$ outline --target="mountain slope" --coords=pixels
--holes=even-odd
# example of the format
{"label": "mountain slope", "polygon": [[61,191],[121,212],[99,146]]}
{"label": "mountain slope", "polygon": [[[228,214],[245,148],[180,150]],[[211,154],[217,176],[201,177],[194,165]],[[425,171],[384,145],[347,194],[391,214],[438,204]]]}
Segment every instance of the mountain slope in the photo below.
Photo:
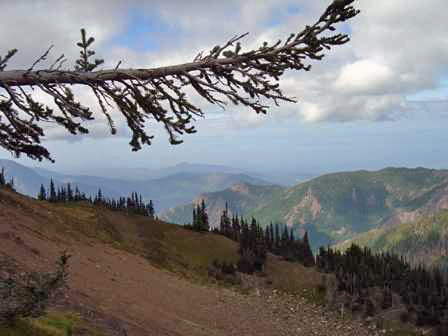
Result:
{"label": "mountain slope", "polygon": [[415,264],[422,263],[426,265],[437,265],[448,270],[448,211],[444,210],[440,212],[432,215],[426,215],[414,221],[402,223],[394,226],[382,227],[370,230],[342,243],[336,245],[336,248],[344,250],[354,243],[360,246],[367,246],[378,252],[392,252],[404,256]]}
{"label": "mountain slope", "polygon": [[[310,233],[313,248],[332,243],[340,242],[382,225],[390,226],[416,219],[426,214],[430,214],[448,208],[448,171],[419,168],[387,168],[379,171],[360,171],[328,174],[297,185],[288,189],[273,189],[265,196],[257,190],[250,191],[247,197],[251,202],[246,202],[241,199],[241,193],[236,193],[229,190],[223,192],[211,193],[197,197],[195,201],[204,197],[209,205],[209,209],[215,225],[219,222],[219,215],[227,201],[232,212],[237,212],[247,217],[253,216],[263,225],[274,223],[284,223],[295,228],[300,233],[306,230]],[[163,213],[164,217],[181,224],[191,221],[192,204],[176,208]],[[242,202],[243,206],[237,206],[238,202]]]}
{"label": "mountain slope", "polygon": [[267,205],[248,213],[263,222],[276,221],[284,222],[290,226],[307,227],[313,234],[314,242],[328,243],[332,241],[341,241],[381,225],[394,225],[410,219],[448,207],[448,171],[419,168],[412,169],[404,168],[387,168],[376,172],[362,171],[343,173],[328,174],[289,189],[280,197],[275,199]]}
{"label": "mountain slope", "polygon": [[221,213],[227,201],[230,216],[233,214],[245,214],[249,211],[263,206],[267,204],[275,198],[282,194],[284,187],[272,185],[261,186],[248,183],[240,183],[221,191],[201,194],[194,199],[192,203],[186,205],[168,209],[160,215],[162,219],[179,224],[191,223],[192,217],[193,206],[199,204],[203,198],[207,205],[207,211],[211,227],[219,227]]}
{"label": "mountain slope", "polygon": [[[319,307],[309,305],[303,299],[280,295],[272,291],[242,295],[235,291],[209,285],[205,286],[197,282],[206,280],[207,268],[214,258],[235,262],[237,255],[237,244],[223,237],[211,234],[201,234],[185,230],[180,227],[138,216],[129,215],[86,204],[54,204],[36,201],[9,191],[0,189],[0,265],[2,273],[5,259],[16,272],[52,270],[54,261],[63,249],[67,249],[72,256],[70,260],[69,292],[51,307],[53,311],[76,313],[89,327],[75,328],[72,335],[87,335],[115,336],[127,334],[135,336],[158,335],[219,336],[230,335],[265,336],[277,334],[284,335],[295,334],[299,327],[304,334],[311,334],[344,336],[376,334],[360,323],[347,320],[339,320],[335,315]],[[281,289],[296,292],[313,288],[320,276],[313,270],[269,256],[265,278]],[[41,335],[66,335],[61,333],[54,333],[54,328]],[[196,281],[190,282],[178,276],[180,273]]]}

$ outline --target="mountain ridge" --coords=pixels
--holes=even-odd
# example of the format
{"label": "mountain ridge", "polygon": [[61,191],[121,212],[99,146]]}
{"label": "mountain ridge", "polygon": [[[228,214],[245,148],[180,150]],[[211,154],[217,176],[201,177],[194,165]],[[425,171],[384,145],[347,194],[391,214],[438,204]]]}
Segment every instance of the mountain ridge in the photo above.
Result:
{"label": "mountain ridge", "polygon": [[15,176],[17,190],[32,197],[36,197],[39,191],[40,185],[48,186],[52,177],[57,186],[68,183],[77,184],[80,190],[93,197],[97,194],[100,187],[104,196],[113,198],[126,197],[133,192],[140,193],[145,201],[153,200],[157,212],[173,206],[186,203],[199,193],[221,190],[234,184],[247,181],[256,184],[266,185],[270,183],[261,179],[241,173],[235,174],[214,172],[210,173],[178,172],[174,174],[150,180],[123,180],[104,177],[81,175],[72,175],[54,172],[41,168],[35,169],[21,165],[11,160],[0,160],[0,167],[5,166],[8,177]]}
{"label": "mountain ridge", "polygon": [[[376,171],[361,170],[326,174],[283,190],[262,204],[253,204],[249,207],[232,208],[233,199],[239,199],[239,195],[230,189],[220,192],[198,196],[204,197],[213,204],[212,215],[214,226],[218,224],[219,213],[227,200],[231,212],[236,212],[247,217],[254,216],[263,226],[272,223],[281,223],[297,228],[298,232],[309,231],[315,249],[321,244],[325,245],[343,241],[361,233],[382,225],[391,226],[448,208],[448,170],[440,170],[424,168],[387,167]],[[182,209],[171,209],[169,214],[164,213],[166,219],[182,224],[181,220],[186,220],[187,213],[185,205]],[[215,206],[220,199],[220,210]]]}

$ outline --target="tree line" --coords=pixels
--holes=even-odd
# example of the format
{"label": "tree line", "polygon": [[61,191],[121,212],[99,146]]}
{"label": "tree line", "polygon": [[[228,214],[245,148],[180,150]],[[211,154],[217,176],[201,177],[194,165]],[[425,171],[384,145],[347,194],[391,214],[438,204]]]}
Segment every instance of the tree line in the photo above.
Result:
{"label": "tree line", "polygon": [[[404,257],[389,253],[374,253],[367,247],[362,248],[354,244],[344,252],[328,248],[321,247],[316,258],[316,262],[318,270],[325,273],[334,273],[336,280],[336,291],[348,293],[353,299],[352,310],[364,310],[365,315],[374,315],[378,309],[388,309],[394,307],[393,296],[398,296],[407,309],[400,316],[403,322],[413,322],[418,326],[438,326],[448,332],[448,274],[437,267],[429,269],[422,265],[412,266]],[[372,290],[376,288],[381,292],[381,301],[376,303]]]}
{"label": "tree line", "polygon": [[148,204],[144,202],[141,193],[140,195],[136,192],[132,192],[130,197],[121,197],[117,200],[113,198],[105,198],[100,187],[93,200],[91,196],[87,197],[85,193],[80,191],[76,185],[74,189],[70,183],[60,186],[56,189],[53,179],[51,179],[49,188],[47,191],[42,183],[37,197],[38,200],[47,201],[54,203],[61,202],[63,203],[68,202],[87,202],[94,205],[99,205],[115,211],[122,211],[150,217],[154,218],[155,212],[153,201],[151,199]]}
{"label": "tree line", "polygon": [[[239,249],[240,259],[237,266],[240,271],[247,273],[259,272],[263,271],[266,260],[267,253],[269,252],[282,257],[289,261],[298,262],[308,267],[315,264],[307,233],[305,233],[302,239],[295,237],[293,229],[288,229],[287,225],[271,224],[264,228],[252,217],[250,224],[243,216],[233,215],[230,218],[228,204],[226,203],[220,218],[220,226],[212,230],[213,233],[222,235],[240,244]],[[198,205],[194,206],[193,211],[193,222],[184,226],[188,229],[199,232],[206,232],[210,231],[205,202],[203,199]]]}

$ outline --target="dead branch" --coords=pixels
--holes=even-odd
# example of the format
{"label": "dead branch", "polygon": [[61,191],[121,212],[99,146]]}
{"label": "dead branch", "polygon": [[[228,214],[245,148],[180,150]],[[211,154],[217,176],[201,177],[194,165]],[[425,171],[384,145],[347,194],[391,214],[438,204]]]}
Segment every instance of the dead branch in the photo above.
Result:
{"label": "dead branch", "polygon": [[[81,48],[80,55],[73,70],[60,70],[65,60],[63,54],[48,69],[34,70],[34,66],[46,59],[51,47],[26,70],[5,70],[7,63],[18,50],[12,49],[0,62],[0,87],[5,93],[0,96],[0,146],[17,156],[24,154],[34,159],[47,159],[53,161],[47,149],[39,143],[45,132],[38,122],[54,122],[64,127],[72,134],[88,133],[87,129],[80,124],[84,121],[94,119],[91,110],[76,100],[69,86],[80,85],[89,87],[93,92],[103,113],[107,118],[112,134],[117,132],[108,111],[115,106],[125,118],[132,133],[130,144],[133,151],[139,150],[143,144],[150,145],[153,137],[144,130],[146,120],[152,118],[163,124],[172,145],[182,143],[176,136],[197,132],[191,122],[204,115],[202,110],[189,101],[183,89],[188,86],[208,102],[224,107],[228,101],[248,107],[257,113],[266,113],[269,106],[263,104],[263,100],[269,100],[278,105],[279,101],[296,102],[294,98],[283,94],[277,82],[286,70],[310,70],[309,60],[323,60],[322,50],[349,42],[349,36],[340,33],[326,36],[322,33],[335,31],[334,25],[356,16],[360,12],[351,5],[355,0],[335,0],[314,24],[290,35],[284,42],[280,40],[272,44],[265,42],[258,49],[242,52],[241,41],[247,34],[235,36],[222,46],[216,46],[205,56],[201,51],[191,63],[148,69],[119,69],[120,61],[114,69],[93,71],[104,62],[101,58],[90,61],[95,52],[89,48],[94,41],[93,37],[87,38],[85,30],[81,28],[81,41],[76,44]],[[62,114],[58,115],[50,108],[34,100],[30,93],[22,89],[27,86],[37,87],[52,98]]]}

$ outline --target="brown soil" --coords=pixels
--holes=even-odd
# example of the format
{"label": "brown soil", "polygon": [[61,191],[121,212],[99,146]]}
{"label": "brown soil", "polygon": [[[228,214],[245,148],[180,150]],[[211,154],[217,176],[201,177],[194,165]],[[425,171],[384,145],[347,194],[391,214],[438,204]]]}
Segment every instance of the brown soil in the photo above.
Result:
{"label": "brown soil", "polygon": [[236,291],[212,285],[206,286],[191,282],[165,270],[153,266],[144,258],[91,239],[80,240],[69,233],[45,231],[45,221],[56,220],[46,207],[29,205],[35,201],[24,201],[21,197],[17,203],[0,199],[0,259],[6,271],[14,269],[19,272],[28,270],[49,271],[54,269],[54,264],[63,249],[68,249],[73,256],[70,260],[69,291],[53,305],[54,309],[80,312],[85,319],[99,328],[107,335],[130,335],[134,336],[161,335],[216,336],[233,335],[246,336],[297,335],[376,335],[375,331],[354,321],[344,320],[320,307],[308,304],[303,299],[281,294],[260,284],[247,296]]}

